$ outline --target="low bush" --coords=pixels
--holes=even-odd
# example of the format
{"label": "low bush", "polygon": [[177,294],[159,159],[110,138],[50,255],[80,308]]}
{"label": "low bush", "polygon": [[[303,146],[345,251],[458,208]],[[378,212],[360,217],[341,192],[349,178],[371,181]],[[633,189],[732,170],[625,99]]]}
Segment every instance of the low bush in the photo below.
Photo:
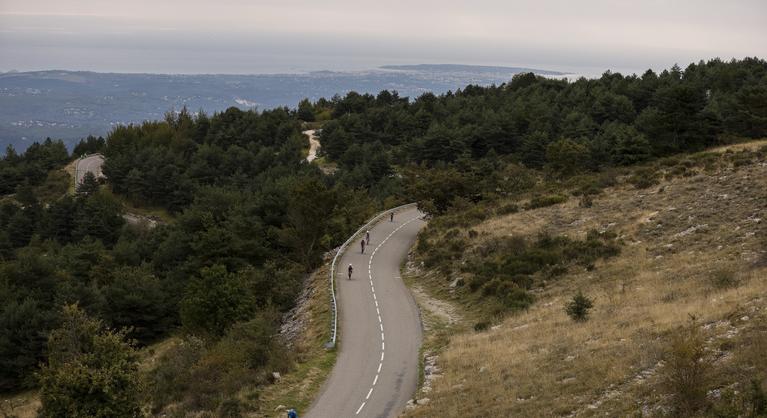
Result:
{"label": "low bush", "polygon": [[502,205],[496,209],[496,215],[500,216],[509,214],[516,213],[520,210],[517,204],[513,203],[507,203]]}
{"label": "low bush", "polygon": [[710,363],[704,359],[705,353],[705,341],[694,319],[687,327],[673,335],[666,354],[666,361],[663,373],[663,381],[666,388],[672,395],[674,399],[673,403],[676,415],[687,416],[692,416],[705,407],[707,402],[706,396],[709,382],[709,373]]}
{"label": "low bush", "polygon": [[593,306],[593,300],[583,295],[580,290],[565,307],[565,311],[570,318],[577,322],[584,322],[588,320],[589,313]]}
{"label": "low bush", "polygon": [[534,286],[536,278],[553,278],[565,274],[569,266],[575,264],[593,268],[593,264],[599,259],[605,259],[617,255],[620,251],[614,233],[601,233],[592,229],[583,240],[573,240],[564,236],[553,236],[542,234],[532,241],[519,237],[509,237],[489,240],[476,247],[466,256],[467,262],[462,268],[472,275],[467,285],[471,292],[481,291],[481,297],[494,298],[507,310],[525,309],[533,302],[533,297],[526,291]]}
{"label": "low bush", "polygon": [[738,286],[740,281],[738,276],[733,270],[726,268],[719,268],[710,274],[709,281],[712,286],[717,289],[726,289],[736,287]]}
{"label": "low bush", "polygon": [[711,415],[718,418],[763,417],[767,416],[767,395],[758,379],[752,379],[750,382],[746,391],[741,391],[731,388],[723,390],[719,400],[711,407]]}
{"label": "low bush", "polygon": [[678,165],[676,164],[680,164],[681,160],[679,156],[668,156],[670,157],[665,157],[658,160],[657,163],[659,166],[666,167],[672,167]]}
{"label": "low bush", "polygon": [[533,295],[527,291],[517,286],[513,286],[509,283],[506,283],[500,287],[496,297],[507,310],[514,311],[528,309],[533,303],[535,299]]}
{"label": "low bush", "polygon": [[749,151],[745,150],[735,154],[730,155],[729,158],[735,168],[739,167],[752,164],[754,161],[754,154]]}
{"label": "low bush", "polygon": [[650,167],[647,167],[636,170],[631,176],[627,177],[627,182],[633,185],[635,188],[640,189],[648,188],[658,184],[658,172],[654,168]]}
{"label": "low bush", "polygon": [[286,372],[290,368],[292,360],[282,342],[277,335],[277,326],[280,316],[276,313],[264,312],[258,314],[254,319],[233,325],[221,339],[207,346],[199,339],[191,337],[161,357],[159,365],[148,374],[151,403],[155,412],[160,412],[164,407],[173,404],[190,414],[200,411],[236,411],[239,407],[230,401],[242,387],[268,384],[272,382],[272,372]]}
{"label": "low bush", "polygon": [[473,327],[476,332],[480,332],[485,331],[489,328],[490,324],[488,321],[483,321],[475,323],[474,327]]}
{"label": "low bush", "polygon": [[607,171],[595,174],[575,176],[564,182],[565,188],[572,190],[572,194],[576,196],[589,195],[598,195],[606,188],[611,187],[616,185],[615,174],[611,169]]}

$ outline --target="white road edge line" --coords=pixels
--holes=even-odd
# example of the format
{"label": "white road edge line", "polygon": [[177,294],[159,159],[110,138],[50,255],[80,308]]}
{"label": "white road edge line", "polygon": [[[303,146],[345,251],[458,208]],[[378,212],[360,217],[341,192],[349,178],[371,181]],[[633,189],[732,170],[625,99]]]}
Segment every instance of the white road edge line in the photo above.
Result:
{"label": "white road edge line", "polygon": [[372,264],[373,258],[378,250],[378,249],[382,247],[394,233],[413,221],[421,217],[417,216],[407,221],[398,227],[391,233],[375,248],[371,254],[368,265],[369,269],[369,275],[371,286],[371,291],[375,304],[381,331],[381,338],[382,342],[381,347],[381,359],[379,363],[378,370],[371,387],[365,399],[356,412],[355,415],[359,415],[366,403],[369,399],[377,382],[382,367],[382,363],[384,359],[385,347],[382,318],[381,318],[375,291],[372,279]]}

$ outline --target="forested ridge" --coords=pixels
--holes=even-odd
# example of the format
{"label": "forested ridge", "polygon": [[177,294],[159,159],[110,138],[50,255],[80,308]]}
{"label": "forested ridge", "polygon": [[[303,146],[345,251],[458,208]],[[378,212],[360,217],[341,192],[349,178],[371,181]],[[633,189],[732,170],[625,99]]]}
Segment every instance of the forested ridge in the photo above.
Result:
{"label": "forested ridge", "polygon": [[[717,59],[690,65],[683,70],[676,66],[658,74],[649,70],[640,76],[607,72],[599,79],[557,80],[528,74],[518,74],[507,84],[488,87],[471,86],[439,96],[427,93],[411,101],[385,90],[376,96],[351,93],[330,102],[319,100],[317,107],[331,106],[333,119],[324,125],[321,135],[324,154],[340,164],[349,183],[362,186],[373,184],[393,165],[442,169],[448,166],[469,174],[476,166],[475,161],[496,161],[498,157],[532,168],[545,168],[554,175],[566,176],[613,166],[627,165],[675,153],[695,151],[730,138],[743,137],[757,138],[767,135],[767,63],[760,59],[748,58],[740,61],[725,62]],[[482,177],[492,176],[491,170],[482,170]]]}
{"label": "forested ridge", "polygon": [[[37,386],[34,373],[45,359],[48,332],[62,326],[62,306],[77,305],[73,318],[83,318],[76,310],[100,320],[100,328],[126,329],[124,336],[142,347],[174,332],[194,337],[181,350],[191,350],[183,367],[170,361],[181,361],[178,352],[168,356],[168,368],[150,377],[150,402],[158,409],[170,402],[189,401],[193,408],[211,408],[220,402],[219,395],[241,384],[264,382],[273,370],[285,371],[290,360],[275,335],[282,314],[292,306],[306,273],[317,266],[323,253],[342,240],[372,213],[376,204],[360,191],[349,188],[304,161],[301,153],[308,140],[299,132],[300,122],[286,109],[247,113],[234,108],[214,116],[191,115],[184,110],[161,121],[116,128],[103,143],[94,137],[80,143],[76,153],[102,151],[107,159],[103,169],[109,185],[99,187],[90,176],[74,196],[64,194],[42,202],[37,192],[45,182],[47,170],[61,167],[70,159],[61,141],[47,141],[18,156],[10,149],[2,164],[6,187],[16,191],[0,204],[0,247],[4,261],[0,267],[2,308],[0,319],[0,385],[5,390]],[[168,211],[173,221],[153,229],[124,223],[122,198],[136,206],[154,206]],[[248,357],[246,367],[210,363],[217,356]],[[210,387],[195,387],[192,401],[184,398],[191,389],[179,381]],[[174,384],[164,381],[173,373],[185,374],[173,377]],[[236,376],[213,378],[208,373]],[[226,344],[237,339],[236,349]]]}
{"label": "forested ridge", "polygon": [[[244,111],[234,108],[213,115],[193,114],[184,109],[168,115],[165,120],[115,128],[105,140],[90,138],[81,142],[71,157],[60,140],[33,145],[20,155],[9,148],[0,164],[0,255],[0,390],[11,391],[38,386],[68,394],[73,400],[88,380],[62,381],[61,367],[73,367],[86,376],[105,365],[97,363],[62,361],[60,350],[96,352],[104,340],[126,365],[136,349],[171,335],[184,336],[184,343],[162,356],[157,367],[129,386],[142,394],[129,399],[157,413],[170,405],[187,411],[240,409],[233,395],[241,386],[269,384],[272,371],[288,371],[292,361],[277,333],[282,314],[292,307],[306,274],[320,264],[322,254],[336,246],[378,209],[413,200],[427,213],[450,222],[450,213],[557,182],[738,139],[767,136],[767,62],[755,58],[729,62],[714,60],[636,77],[606,72],[600,79],[567,81],[520,74],[505,85],[486,87],[471,86],[439,96],[427,93],[412,100],[384,90],[376,96],[350,93],[343,97],[301,102],[296,109]],[[74,157],[87,152],[104,153],[107,184],[98,186],[90,178],[77,194],[69,195],[57,172]],[[304,161],[302,151],[309,144],[300,131],[305,123],[320,124],[323,161],[339,168],[331,175]],[[122,219],[126,203],[165,211],[171,221],[153,228],[128,224]],[[571,244],[612,251],[605,237],[595,236],[583,244],[551,239],[539,245],[566,252]],[[58,337],[87,332],[90,343],[52,344]],[[46,413],[73,406],[51,402],[43,404]],[[112,370],[124,377],[138,373],[129,366]],[[499,263],[490,265],[492,271],[506,268]]]}

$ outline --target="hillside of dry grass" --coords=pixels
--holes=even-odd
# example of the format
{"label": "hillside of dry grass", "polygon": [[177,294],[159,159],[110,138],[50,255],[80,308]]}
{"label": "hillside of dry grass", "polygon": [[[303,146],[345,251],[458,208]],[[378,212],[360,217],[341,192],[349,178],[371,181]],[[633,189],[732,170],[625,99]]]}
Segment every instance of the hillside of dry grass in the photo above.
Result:
{"label": "hillside of dry grass", "polygon": [[[572,198],[560,204],[487,218],[463,232],[465,248],[457,261],[432,268],[411,269],[409,279],[434,297],[460,303],[467,311],[482,312],[482,298],[466,289],[473,278],[464,268],[486,242],[512,236],[533,240],[542,233],[582,240],[591,230],[614,233],[621,252],[613,257],[601,259],[588,266],[572,264],[555,277],[541,273],[530,290],[536,301],[526,309],[509,314],[487,327],[460,327],[441,348],[436,365],[441,372],[427,392],[418,392],[419,405],[405,414],[414,417],[535,416],[760,416],[767,411],[764,394],[767,383],[767,153],[763,141],[681,158],[667,159],[615,179],[615,184],[590,199],[591,206]],[[587,322],[574,322],[564,313],[566,304],[579,290],[595,301]],[[417,254],[415,266],[424,254]]]}

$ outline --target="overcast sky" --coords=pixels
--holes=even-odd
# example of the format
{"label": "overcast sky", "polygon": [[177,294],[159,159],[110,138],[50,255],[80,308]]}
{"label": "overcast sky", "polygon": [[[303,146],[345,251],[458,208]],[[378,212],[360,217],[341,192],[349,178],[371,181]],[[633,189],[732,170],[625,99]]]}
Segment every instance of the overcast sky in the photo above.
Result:
{"label": "overcast sky", "polygon": [[0,0],[0,70],[71,69],[124,72],[203,73],[258,73],[334,69],[366,69],[385,64],[414,63],[449,63],[523,66],[597,74],[606,69],[638,72],[648,68],[663,69],[677,62],[683,66],[699,59],[753,56],[767,58],[767,0],[644,0],[640,1],[600,0],[325,0]]}

